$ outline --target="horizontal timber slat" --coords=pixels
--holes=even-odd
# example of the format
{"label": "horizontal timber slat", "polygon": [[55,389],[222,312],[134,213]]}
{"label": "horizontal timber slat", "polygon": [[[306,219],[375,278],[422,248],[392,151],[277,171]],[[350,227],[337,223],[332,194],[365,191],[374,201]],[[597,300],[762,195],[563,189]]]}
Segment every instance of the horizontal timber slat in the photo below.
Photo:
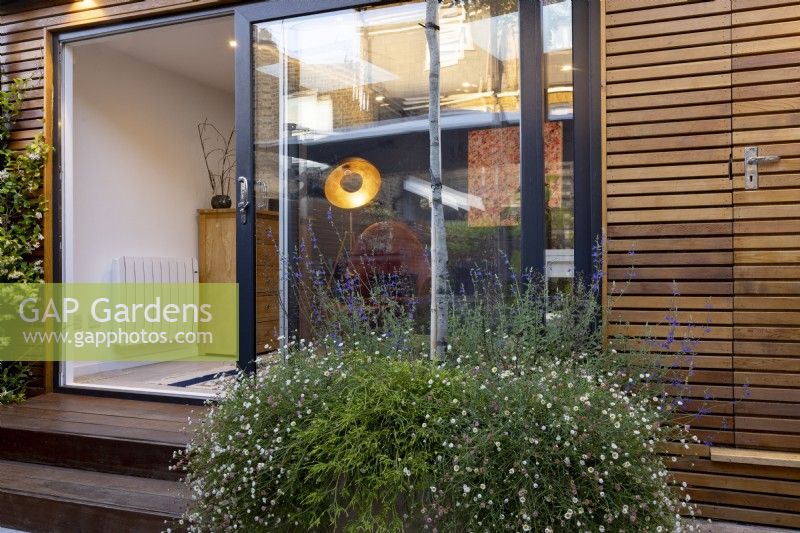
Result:
{"label": "horizontal timber slat", "polygon": [[[664,280],[681,281],[677,286],[677,291],[682,293],[685,286],[684,280],[709,280],[732,279],[733,275],[731,268],[727,266],[715,267],[682,266],[668,267],[638,267],[633,269],[628,266],[624,268],[608,268],[608,278],[612,280],[628,281],[633,279],[638,280]],[[676,288],[672,288],[669,292],[673,292]]]}
{"label": "horizontal timber slat", "polygon": [[705,15],[726,13],[730,12],[730,0],[714,0],[707,2],[702,2],[664,7],[655,6],[650,9],[645,9],[629,12],[611,13],[606,16],[606,27],[611,28],[615,26],[628,25],[646,22],[650,23],[661,20],[682,19],[701,17]]}
{"label": "horizontal timber slat", "polygon": [[631,124],[654,123],[665,121],[681,120],[688,116],[696,119],[703,118],[722,118],[726,119],[730,117],[732,108],[730,103],[721,103],[705,105],[689,105],[677,107],[669,107],[654,109],[609,112],[606,116],[607,124]]}
{"label": "horizontal timber slat", "polygon": [[[695,59],[707,59],[725,57],[730,57],[730,30],[715,30],[708,32],[700,32],[692,34],[681,34],[650,39],[627,40],[609,43],[607,50],[619,55],[610,55],[606,62],[608,68],[614,68],[676,62],[680,62],[682,57],[690,60]],[[685,46],[696,45],[692,48],[677,48],[673,45],[679,42]]]}
{"label": "horizontal timber slat", "polygon": [[730,250],[732,247],[732,239],[726,236],[724,237],[706,237],[687,239],[678,238],[632,239],[616,239],[609,242],[607,248],[609,252],[629,251],[642,252],[646,251],[703,250],[717,251],[720,250]]}
{"label": "horizontal timber slat", "polygon": [[[642,193],[677,193],[727,191],[731,190],[731,183],[729,177],[720,177],[716,178],[684,179],[649,181],[609,182],[607,185],[607,192],[609,196],[641,194]],[[643,172],[642,179],[647,179],[646,173]]]}
{"label": "horizontal timber slat", "polygon": [[[608,44],[620,40],[651,36],[655,37],[716,29],[730,30],[731,18],[729,14],[718,14],[720,15],[698,16],[676,20],[660,21],[644,21],[638,24],[614,27],[606,25],[606,37]],[[610,58],[613,54],[608,54]]]}

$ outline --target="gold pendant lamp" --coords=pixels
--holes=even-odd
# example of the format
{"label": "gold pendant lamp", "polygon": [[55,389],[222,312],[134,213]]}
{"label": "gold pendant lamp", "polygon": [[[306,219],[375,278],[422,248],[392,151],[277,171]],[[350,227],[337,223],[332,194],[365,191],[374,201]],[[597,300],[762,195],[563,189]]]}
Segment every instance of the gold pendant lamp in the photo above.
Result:
{"label": "gold pendant lamp", "polygon": [[345,209],[352,209],[364,206],[376,196],[381,186],[381,176],[379,171],[371,162],[359,157],[346,158],[328,174],[324,187],[324,193],[327,200],[334,206]]}

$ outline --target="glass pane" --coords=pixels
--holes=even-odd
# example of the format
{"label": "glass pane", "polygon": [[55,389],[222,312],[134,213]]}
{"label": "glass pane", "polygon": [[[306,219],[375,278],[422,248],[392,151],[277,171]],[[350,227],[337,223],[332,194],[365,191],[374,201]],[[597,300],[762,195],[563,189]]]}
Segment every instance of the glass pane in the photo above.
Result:
{"label": "glass pane", "polygon": [[547,233],[546,256],[546,271],[551,289],[564,288],[570,284],[574,273],[574,196],[573,151],[574,122],[573,117],[572,0],[544,0],[542,7],[542,19],[546,104],[544,130],[546,221]]}
{"label": "glass pane", "polygon": [[[277,97],[284,79],[283,72],[277,72],[273,75],[266,75],[256,70],[253,75],[254,151],[254,188],[256,219],[256,354],[268,353],[278,347],[280,332],[280,300],[279,259],[280,245],[286,242],[280,238],[279,220],[283,190],[279,177],[282,168],[281,153],[282,127],[281,116],[285,111]],[[275,47],[268,43],[259,42],[259,30],[254,31],[253,60],[256,65],[272,65],[278,60]]]}
{"label": "glass pane", "polygon": [[[281,235],[283,248],[287,253],[302,245],[315,246],[333,278],[354,270],[354,262],[367,255],[381,269],[405,274],[411,295],[427,306],[430,296],[429,242],[430,229],[428,156],[428,55],[423,23],[425,7],[421,1],[374,8],[350,10],[259,24],[254,27],[255,130],[256,176],[281,206]],[[505,265],[506,260],[519,264],[520,175],[519,166],[519,28],[516,4],[503,0],[482,0],[440,8],[441,44],[443,192],[452,280],[469,286],[469,268],[476,264]]]}

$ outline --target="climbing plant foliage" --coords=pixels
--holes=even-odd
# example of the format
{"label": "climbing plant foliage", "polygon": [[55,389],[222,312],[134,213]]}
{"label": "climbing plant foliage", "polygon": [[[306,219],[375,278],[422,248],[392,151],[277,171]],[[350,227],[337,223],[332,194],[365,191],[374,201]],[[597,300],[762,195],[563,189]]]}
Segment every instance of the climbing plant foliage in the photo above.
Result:
{"label": "climbing plant foliage", "polygon": [[[0,283],[34,283],[43,281],[43,263],[40,251],[43,240],[42,226],[46,203],[43,193],[43,167],[52,148],[44,142],[43,135],[39,134],[23,148],[11,147],[11,132],[20,115],[23,105],[26,80],[16,79],[0,88]],[[22,401],[31,375],[29,364],[13,362],[0,362],[0,405]]]}
{"label": "climbing plant foliage", "polygon": [[43,241],[42,226],[46,203],[42,193],[43,182],[42,177],[44,165],[52,148],[44,142],[42,134],[38,134],[28,145],[21,149],[12,149],[10,145],[12,129],[21,111],[26,80],[17,79],[0,90],[0,283],[19,282],[42,282],[43,268],[40,250]]}

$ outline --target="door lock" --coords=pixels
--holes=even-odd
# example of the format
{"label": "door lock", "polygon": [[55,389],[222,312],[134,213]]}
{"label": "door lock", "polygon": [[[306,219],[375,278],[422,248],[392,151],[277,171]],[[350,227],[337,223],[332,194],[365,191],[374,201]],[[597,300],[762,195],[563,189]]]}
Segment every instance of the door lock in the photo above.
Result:
{"label": "door lock", "polygon": [[780,161],[781,157],[776,155],[760,156],[758,154],[758,146],[749,146],[744,148],[745,178],[745,189],[750,190],[758,189],[758,167],[759,163],[772,163]]}

